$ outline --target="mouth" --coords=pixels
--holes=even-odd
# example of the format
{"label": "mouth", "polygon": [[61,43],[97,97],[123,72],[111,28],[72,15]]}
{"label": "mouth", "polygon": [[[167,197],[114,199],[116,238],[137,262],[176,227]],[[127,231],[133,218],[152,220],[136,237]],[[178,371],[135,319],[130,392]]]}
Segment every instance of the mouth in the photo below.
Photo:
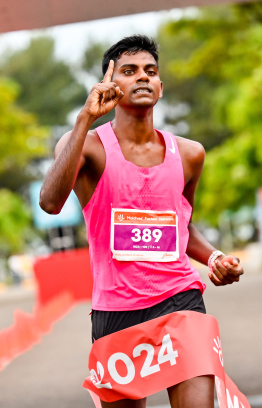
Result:
{"label": "mouth", "polygon": [[141,88],[137,88],[133,93],[148,93],[148,94],[152,93],[152,90],[148,88],[144,87],[139,87]]}

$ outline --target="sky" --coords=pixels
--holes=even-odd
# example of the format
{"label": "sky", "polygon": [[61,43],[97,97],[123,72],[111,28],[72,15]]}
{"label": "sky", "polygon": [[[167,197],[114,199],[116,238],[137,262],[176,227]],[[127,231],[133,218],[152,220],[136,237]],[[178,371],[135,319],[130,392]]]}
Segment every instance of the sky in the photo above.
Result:
{"label": "sky", "polygon": [[150,36],[155,36],[158,28],[160,24],[169,19],[178,20],[183,14],[191,15],[197,11],[193,7],[185,9],[173,9],[169,11],[151,12],[92,21],[87,22],[64,25],[41,30],[23,31],[0,34],[0,57],[6,52],[10,52],[20,48],[26,48],[32,36],[49,35],[55,38],[56,48],[56,56],[73,63],[78,61],[90,42],[95,41],[108,41],[109,36],[111,44],[125,36],[130,35],[135,33],[146,34]]}

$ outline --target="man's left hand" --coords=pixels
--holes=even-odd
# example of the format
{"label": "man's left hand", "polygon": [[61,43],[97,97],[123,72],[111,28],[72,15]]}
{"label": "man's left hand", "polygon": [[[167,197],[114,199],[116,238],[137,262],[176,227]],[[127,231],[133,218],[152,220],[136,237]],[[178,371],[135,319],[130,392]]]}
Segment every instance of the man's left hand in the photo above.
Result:
{"label": "man's left hand", "polygon": [[240,280],[240,276],[244,273],[242,266],[241,267],[239,258],[232,256],[225,256],[221,255],[221,256],[217,258],[214,262],[213,267],[213,273],[209,272],[209,277],[212,283],[216,286],[223,286],[228,284],[232,284],[233,282],[237,282]]}

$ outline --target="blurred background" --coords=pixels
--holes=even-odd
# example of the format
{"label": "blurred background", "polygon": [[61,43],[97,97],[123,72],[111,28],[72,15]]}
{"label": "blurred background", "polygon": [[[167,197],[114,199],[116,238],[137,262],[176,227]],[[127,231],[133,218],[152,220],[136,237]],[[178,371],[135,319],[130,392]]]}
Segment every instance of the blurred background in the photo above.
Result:
{"label": "blurred background", "polygon": [[[253,406],[262,407],[262,353],[259,346],[262,340],[261,326],[262,240],[262,97],[262,2],[215,5],[211,7],[193,7],[131,15],[34,30],[0,34],[0,311],[0,331],[12,325],[14,310],[19,309],[31,313],[39,299],[39,281],[35,277],[36,264],[66,251],[72,255],[78,250],[88,251],[84,222],[79,205],[73,192],[59,216],[48,216],[38,206],[39,191],[45,173],[52,162],[54,146],[62,135],[73,127],[77,115],[94,83],[102,80],[101,59],[105,50],[124,36],[140,32],[155,37],[160,45],[160,75],[164,85],[164,95],[155,108],[155,127],[202,143],[206,150],[206,162],[197,192],[193,220],[201,231],[214,246],[225,252],[239,255],[247,272],[240,284],[224,288],[213,288],[206,278],[207,268],[197,265],[207,284],[206,299],[208,312],[218,318],[221,329],[227,372],[243,392],[250,395]],[[77,298],[82,301],[56,325],[52,332],[31,350],[17,358],[0,373],[0,402],[4,408],[29,407],[77,407],[92,406],[89,398],[81,388],[81,382],[87,374],[87,359],[90,346],[90,295]],[[161,394],[149,402],[150,406],[168,404],[166,397]],[[114,118],[112,112],[96,121],[96,126]],[[16,393],[11,391],[15,383]]]}

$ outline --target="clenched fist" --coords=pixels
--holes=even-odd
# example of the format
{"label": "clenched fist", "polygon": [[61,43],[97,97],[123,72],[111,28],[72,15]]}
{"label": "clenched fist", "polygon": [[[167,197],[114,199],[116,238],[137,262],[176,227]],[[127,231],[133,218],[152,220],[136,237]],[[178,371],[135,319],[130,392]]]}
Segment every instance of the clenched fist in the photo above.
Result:
{"label": "clenched fist", "polygon": [[228,284],[232,284],[233,282],[237,282],[240,280],[240,276],[244,273],[239,259],[233,256],[222,256],[215,260],[213,267],[213,273],[209,273],[209,277],[212,282],[215,286],[223,286]]}

